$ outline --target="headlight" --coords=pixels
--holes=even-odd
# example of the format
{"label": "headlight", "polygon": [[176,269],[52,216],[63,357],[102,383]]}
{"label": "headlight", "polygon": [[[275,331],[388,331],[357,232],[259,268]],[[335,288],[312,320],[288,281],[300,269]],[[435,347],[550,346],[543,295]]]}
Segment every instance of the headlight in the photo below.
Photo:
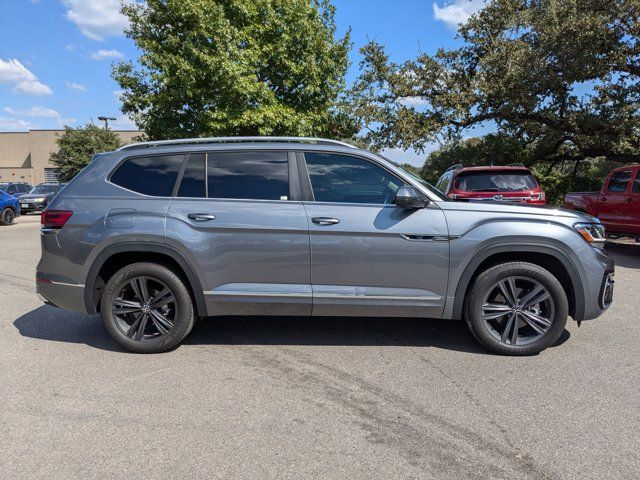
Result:
{"label": "headlight", "polygon": [[606,241],[605,234],[605,229],[602,224],[588,223],[578,223],[574,225],[574,229],[589,243],[593,246],[597,248],[603,248]]}
{"label": "headlight", "polygon": [[32,200],[35,202],[38,203],[44,202],[47,199],[43,198],[36,198]]}

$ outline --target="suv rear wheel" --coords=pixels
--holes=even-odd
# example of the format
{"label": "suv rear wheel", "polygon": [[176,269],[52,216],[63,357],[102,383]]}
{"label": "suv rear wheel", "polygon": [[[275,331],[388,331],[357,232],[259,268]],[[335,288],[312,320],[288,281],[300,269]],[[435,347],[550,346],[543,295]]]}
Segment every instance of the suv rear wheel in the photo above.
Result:
{"label": "suv rear wheel", "polygon": [[496,353],[510,355],[529,355],[536,354],[554,344],[563,332],[568,317],[568,301],[562,285],[550,272],[537,265],[524,262],[510,262],[497,265],[486,270],[477,277],[467,297],[465,312],[465,316],[468,327],[479,342],[488,349]]}
{"label": "suv rear wheel", "polygon": [[122,268],[109,279],[105,286],[101,301],[101,315],[104,326],[118,343],[128,350],[139,353],[156,353],[166,351],[176,346],[188,335],[194,324],[195,314],[191,297],[182,280],[171,270],[161,265],[152,263],[136,263]]}

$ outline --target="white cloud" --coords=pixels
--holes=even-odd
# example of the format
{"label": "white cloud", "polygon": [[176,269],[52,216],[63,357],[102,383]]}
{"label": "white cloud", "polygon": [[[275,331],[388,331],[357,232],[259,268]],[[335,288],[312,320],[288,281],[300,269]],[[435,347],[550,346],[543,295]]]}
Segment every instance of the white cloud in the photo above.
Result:
{"label": "white cloud", "polygon": [[397,100],[399,104],[407,107],[411,107],[415,108],[426,105],[428,103],[427,100],[421,97],[413,96],[408,97],[402,97]]}
{"label": "white cloud", "polygon": [[16,110],[10,107],[5,107],[3,110],[11,115],[18,116],[40,117],[49,118],[60,118],[60,114],[56,110],[49,108],[41,106],[36,106],[29,109]]}
{"label": "white cloud", "polygon": [[[60,127],[78,122],[75,118],[71,118],[63,117],[60,113],[53,109],[42,106],[37,106],[27,109],[14,109],[10,107],[5,107],[4,111],[13,116],[23,117],[46,118],[55,120],[55,126]],[[25,129],[25,125],[29,128],[33,128],[33,123],[19,119],[12,118],[10,122],[15,129]]]}
{"label": "white cloud", "polygon": [[66,84],[66,86],[70,89],[83,92],[87,90],[87,88],[83,85],[78,83],[67,81]]}
{"label": "white cloud", "polygon": [[123,53],[115,49],[107,50],[101,49],[91,54],[91,58],[95,60],[112,59],[121,58],[125,57]]}
{"label": "white cloud", "polygon": [[38,96],[44,96],[53,94],[53,92],[49,86],[44,84],[39,81],[24,81],[15,85],[15,87],[11,90],[15,93]]}
{"label": "white cloud", "polygon": [[120,115],[116,121],[112,121],[109,123],[109,127],[115,130],[139,130],[135,122],[125,115]]}
{"label": "white cloud", "polygon": [[6,61],[0,59],[0,83],[11,83],[15,84],[12,90],[15,93],[19,93],[38,96],[45,95],[50,95],[53,93],[50,87],[39,81],[36,76],[31,72],[17,59],[10,59]]}
{"label": "white cloud", "polygon": [[[101,41],[110,36],[117,36],[122,35],[124,28],[128,25],[128,20],[120,11],[121,7],[120,0],[63,0],[63,3],[67,9],[65,13],[66,18],[77,26],[83,35],[93,40],[97,40]],[[136,3],[135,0],[125,0],[126,5]]]}
{"label": "white cloud", "polygon": [[457,29],[459,25],[465,23],[474,14],[484,7],[485,3],[485,0],[454,0],[441,7],[436,3],[433,4],[434,18],[445,22],[449,27]]}
{"label": "white cloud", "polygon": [[19,119],[12,118],[0,117],[0,131],[26,131],[34,127],[30,122]]}
{"label": "white cloud", "polygon": [[35,81],[37,77],[31,72],[17,59],[10,59],[6,62],[0,59],[0,83],[14,83],[24,81]]}

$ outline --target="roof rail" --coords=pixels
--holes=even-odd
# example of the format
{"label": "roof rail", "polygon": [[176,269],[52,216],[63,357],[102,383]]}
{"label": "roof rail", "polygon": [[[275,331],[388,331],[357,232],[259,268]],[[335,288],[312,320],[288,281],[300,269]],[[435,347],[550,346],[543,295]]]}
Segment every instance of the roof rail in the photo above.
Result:
{"label": "roof rail", "polygon": [[356,149],[359,148],[346,142],[322,138],[306,137],[289,137],[267,136],[239,136],[237,137],[218,137],[196,138],[166,140],[148,141],[129,144],[119,148],[118,151],[141,148],[150,148],[175,145],[186,145],[191,144],[195,145],[204,144],[229,143],[304,143],[320,145],[338,145]]}
{"label": "roof rail", "polygon": [[445,172],[446,173],[450,171],[459,169],[464,167],[464,165],[460,163],[461,164],[455,164],[449,167]]}

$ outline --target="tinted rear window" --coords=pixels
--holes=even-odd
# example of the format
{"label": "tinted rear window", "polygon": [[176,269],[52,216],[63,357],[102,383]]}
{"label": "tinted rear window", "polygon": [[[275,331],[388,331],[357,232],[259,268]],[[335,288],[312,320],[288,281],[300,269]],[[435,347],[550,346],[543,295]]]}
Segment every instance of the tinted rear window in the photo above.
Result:
{"label": "tinted rear window", "polygon": [[483,171],[485,172],[463,172],[457,175],[455,181],[455,189],[463,191],[475,192],[512,191],[524,191],[533,189],[538,187],[536,180],[529,172]]}
{"label": "tinted rear window", "polygon": [[178,193],[178,197],[190,197],[199,198],[206,197],[206,186],[205,182],[206,170],[206,158],[205,154],[192,154],[189,158],[183,175]]}
{"label": "tinted rear window", "polygon": [[264,200],[287,200],[289,196],[288,158],[286,152],[256,151],[252,152],[229,152],[209,153],[207,157],[207,174],[208,182],[207,189],[209,198],[255,199]]}
{"label": "tinted rear window", "polygon": [[171,196],[177,177],[182,165],[184,155],[172,155],[170,156],[155,156],[131,158],[122,163],[120,167],[115,171],[111,178],[111,182],[117,185],[142,194],[153,196]]}

